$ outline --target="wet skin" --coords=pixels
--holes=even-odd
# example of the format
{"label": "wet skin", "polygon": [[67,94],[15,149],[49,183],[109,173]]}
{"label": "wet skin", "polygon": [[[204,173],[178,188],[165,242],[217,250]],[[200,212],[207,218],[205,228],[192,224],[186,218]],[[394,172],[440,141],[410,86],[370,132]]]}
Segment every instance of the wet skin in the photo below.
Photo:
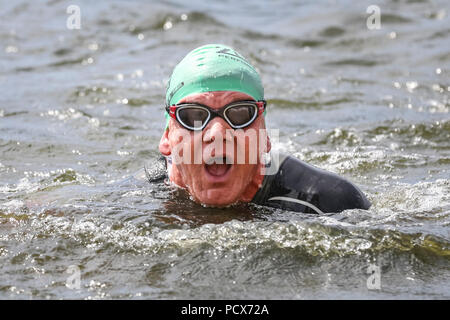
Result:
{"label": "wet skin", "polygon": [[[174,155],[177,151],[181,158],[184,149],[180,147],[180,141],[185,144],[186,150],[190,150],[191,154],[190,159],[194,159],[195,153],[201,154],[201,163],[185,163],[189,161],[181,161],[177,164],[173,164],[169,177],[170,181],[179,186],[188,190],[195,201],[212,206],[226,206],[238,202],[250,202],[263,181],[264,167],[261,162],[261,153],[270,151],[270,142],[268,137],[261,147],[258,142],[261,128],[265,133],[265,126],[264,117],[260,114],[251,125],[241,130],[233,130],[225,120],[219,117],[212,119],[202,131],[195,133],[186,129],[171,117],[168,129],[163,133],[159,146],[160,153],[165,156]],[[183,98],[177,103],[198,103],[209,106],[214,109],[218,109],[232,102],[244,100],[255,100],[250,96],[241,92],[229,91],[218,91],[214,92],[196,93]],[[255,130],[257,138],[257,149],[253,148],[251,139],[238,139],[238,134],[244,134],[249,130]],[[223,147],[221,152],[212,147],[220,141],[214,141],[222,136]],[[224,164],[208,164],[212,158],[224,159]],[[238,154],[245,155],[245,164],[237,164]],[[234,143],[234,149],[227,150],[226,143]],[[186,142],[181,140],[183,135],[191,136]],[[258,161],[249,161],[252,156]]]}

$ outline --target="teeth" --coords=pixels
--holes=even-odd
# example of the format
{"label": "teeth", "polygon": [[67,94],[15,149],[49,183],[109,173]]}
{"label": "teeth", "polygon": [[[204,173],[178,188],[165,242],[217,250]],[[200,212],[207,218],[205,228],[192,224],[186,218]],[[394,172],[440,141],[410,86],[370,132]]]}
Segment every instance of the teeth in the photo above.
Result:
{"label": "teeth", "polygon": [[226,157],[214,157],[206,160],[205,162],[207,165],[216,164],[230,164],[232,163],[231,159],[230,159]]}

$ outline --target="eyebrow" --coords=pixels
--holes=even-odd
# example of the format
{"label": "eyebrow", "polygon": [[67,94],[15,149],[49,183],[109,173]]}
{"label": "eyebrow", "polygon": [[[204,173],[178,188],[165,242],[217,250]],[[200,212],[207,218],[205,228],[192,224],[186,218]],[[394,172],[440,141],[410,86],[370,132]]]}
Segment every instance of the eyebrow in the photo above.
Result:
{"label": "eyebrow", "polygon": [[[232,103],[243,101],[257,101],[252,98],[246,98],[248,99],[243,98],[239,98],[237,99],[233,99],[233,100],[228,102],[224,104],[221,105],[224,106],[225,106]],[[208,104],[206,104],[202,102],[197,101],[193,100],[195,101],[185,101],[178,104],[199,104],[207,106],[213,108]]]}

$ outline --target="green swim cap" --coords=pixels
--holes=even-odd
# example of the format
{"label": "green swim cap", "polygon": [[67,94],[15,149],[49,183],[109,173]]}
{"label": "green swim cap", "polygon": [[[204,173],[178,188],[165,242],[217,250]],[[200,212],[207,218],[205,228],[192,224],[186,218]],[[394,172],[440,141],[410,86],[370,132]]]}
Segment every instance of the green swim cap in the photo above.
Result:
{"label": "green swim cap", "polygon": [[[233,49],[227,46],[219,44],[208,44],[195,49],[188,53],[185,57],[175,68],[167,86],[166,95],[166,104],[170,106],[177,103],[183,98],[191,94],[196,93],[216,91],[236,91],[245,93],[257,100],[262,100],[264,97],[264,91],[260,77],[258,73],[252,65],[241,55]],[[166,129],[170,118],[166,112],[166,114]]]}

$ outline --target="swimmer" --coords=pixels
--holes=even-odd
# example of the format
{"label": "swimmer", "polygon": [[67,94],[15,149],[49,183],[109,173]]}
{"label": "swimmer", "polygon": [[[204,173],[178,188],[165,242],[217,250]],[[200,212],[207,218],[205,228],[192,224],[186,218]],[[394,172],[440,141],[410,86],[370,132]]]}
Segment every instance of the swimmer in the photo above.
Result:
{"label": "swimmer", "polygon": [[[228,46],[217,44],[209,44],[195,49],[188,53],[174,69],[167,86],[165,106],[166,127],[159,144],[159,151],[165,157],[168,180],[176,186],[187,190],[194,201],[209,206],[222,207],[242,202],[262,205],[300,212],[317,214],[336,212],[355,208],[368,209],[371,205],[365,196],[354,184],[335,174],[315,167],[288,155],[278,155],[266,164],[263,155],[270,155],[271,147],[270,138],[266,135],[264,90],[258,72],[243,56]],[[252,131],[256,136],[256,143],[244,135]],[[240,155],[246,161],[237,161]],[[245,139],[239,139],[243,134]],[[249,161],[252,156],[255,161]],[[226,148],[231,144],[233,148]],[[197,154],[197,161],[193,161]]]}

